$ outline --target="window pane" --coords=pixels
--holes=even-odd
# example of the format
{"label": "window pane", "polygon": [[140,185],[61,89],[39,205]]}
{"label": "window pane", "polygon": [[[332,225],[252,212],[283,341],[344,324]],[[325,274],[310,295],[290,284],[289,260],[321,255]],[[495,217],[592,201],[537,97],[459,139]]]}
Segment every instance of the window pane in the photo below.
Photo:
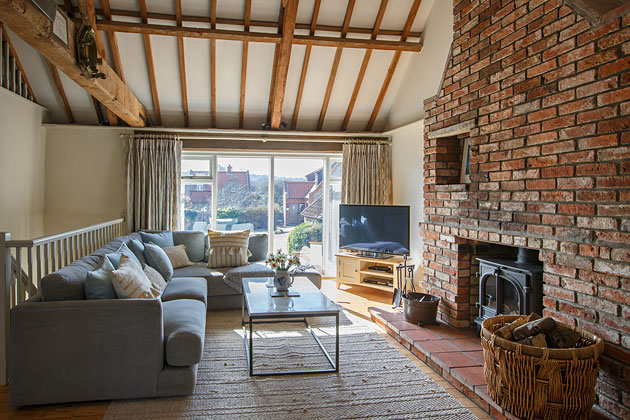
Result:
{"label": "window pane", "polygon": [[209,178],[211,177],[210,160],[206,159],[187,159],[183,158],[181,162],[181,173],[182,177],[198,177]]}
{"label": "window pane", "polygon": [[211,226],[212,204],[212,184],[206,184],[182,181],[181,195],[180,216],[180,220],[182,220],[182,229],[187,230],[204,231]]}
{"label": "window pane", "polygon": [[252,232],[268,232],[269,158],[230,157],[217,159],[218,168],[217,173],[217,217],[216,230],[244,230],[248,229]]}
{"label": "window pane", "polygon": [[330,165],[329,172],[331,181],[332,180],[341,180],[342,176],[342,159],[340,158],[332,158],[328,160]]}
{"label": "window pane", "polygon": [[276,210],[274,214],[274,250],[280,249],[294,253],[299,253],[303,264],[311,264],[318,268],[323,267],[322,226],[322,208],[324,177],[324,158],[275,158],[274,169],[274,206]]}

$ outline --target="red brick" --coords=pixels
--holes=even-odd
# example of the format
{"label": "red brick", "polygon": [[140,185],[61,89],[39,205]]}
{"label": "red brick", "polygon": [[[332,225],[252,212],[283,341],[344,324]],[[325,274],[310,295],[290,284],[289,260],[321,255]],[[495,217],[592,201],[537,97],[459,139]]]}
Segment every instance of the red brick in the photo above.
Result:
{"label": "red brick", "polygon": [[532,167],[536,167],[549,166],[557,164],[558,160],[558,159],[557,155],[550,155],[552,156],[548,156],[533,158],[528,158],[527,161],[527,167],[531,168]]}
{"label": "red brick", "polygon": [[543,155],[549,154],[562,153],[570,152],[575,150],[575,142],[572,140],[568,140],[570,141],[558,142],[543,145],[541,151]]}
{"label": "red brick", "polygon": [[584,204],[568,203],[558,204],[558,212],[563,214],[584,215],[595,215],[595,205]]}
{"label": "red brick", "polygon": [[581,149],[600,148],[605,147],[616,146],[618,143],[618,136],[614,134],[609,134],[611,135],[607,135],[596,137],[586,138],[578,140],[578,148]]}
{"label": "red brick", "polygon": [[593,188],[594,182],[592,178],[586,177],[577,177],[573,178],[558,178],[558,189],[580,189]]}
{"label": "red brick", "polygon": [[600,67],[598,71],[598,77],[602,78],[615,73],[626,70],[630,67],[630,56],[618,60],[614,62]]}
{"label": "red brick", "polygon": [[603,93],[597,97],[597,101],[599,106],[608,105],[608,104],[630,100],[630,87],[626,87],[628,88],[614,90],[609,92]]}
{"label": "red brick", "polygon": [[599,133],[604,133],[620,131],[625,131],[630,130],[630,117],[623,117],[600,122],[598,124],[598,129]]}
{"label": "red brick", "polygon": [[596,163],[594,164],[581,164],[576,167],[576,175],[580,176],[583,175],[612,175],[616,174],[617,165],[609,163]]}
{"label": "red brick", "polygon": [[597,179],[597,187],[606,188],[626,188],[630,187],[630,176],[610,176],[606,177],[601,177]]}
{"label": "red brick", "polygon": [[611,118],[617,116],[617,108],[613,106],[608,107],[604,107],[589,111],[580,112],[577,117],[577,123],[581,124],[593,121],[599,121],[605,119]]}

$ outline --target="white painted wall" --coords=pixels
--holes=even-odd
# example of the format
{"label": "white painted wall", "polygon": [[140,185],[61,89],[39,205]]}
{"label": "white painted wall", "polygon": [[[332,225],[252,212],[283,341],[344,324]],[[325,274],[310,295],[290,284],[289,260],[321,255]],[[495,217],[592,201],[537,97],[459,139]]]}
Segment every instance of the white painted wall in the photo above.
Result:
{"label": "white painted wall", "polygon": [[126,208],[125,153],[120,135],[125,129],[112,129],[100,127],[72,126],[46,126],[46,161],[45,226],[46,234],[52,234],[83,227],[125,216]]}
{"label": "white painted wall", "polygon": [[42,107],[31,102],[1,87],[0,90],[0,231],[12,233],[12,239],[29,239],[44,235],[44,178],[46,138],[41,123],[46,110]]}
{"label": "white painted wall", "polygon": [[436,95],[441,81],[453,36],[453,0],[439,0],[434,2],[430,14],[423,32],[423,48],[420,54],[413,55],[407,68],[406,73],[397,92],[385,126],[387,130],[407,124],[424,118],[424,107],[423,100]]}
{"label": "white painted wall", "polygon": [[423,122],[422,121],[391,131],[392,141],[392,166],[393,204],[410,206],[410,243],[412,263],[416,265],[415,277],[416,283],[419,279],[419,270],[422,264],[422,252],[423,242],[420,233],[419,223],[423,221]]}

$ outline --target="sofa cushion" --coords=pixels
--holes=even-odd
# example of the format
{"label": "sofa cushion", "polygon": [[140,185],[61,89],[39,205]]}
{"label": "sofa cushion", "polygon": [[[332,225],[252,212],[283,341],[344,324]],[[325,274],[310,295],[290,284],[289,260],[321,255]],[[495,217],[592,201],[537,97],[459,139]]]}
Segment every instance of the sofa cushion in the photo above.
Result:
{"label": "sofa cushion", "polygon": [[102,258],[102,264],[96,270],[87,272],[85,283],[85,295],[87,299],[116,299],[117,295],[112,283],[112,272],[114,271],[114,267],[108,258]]}
{"label": "sofa cushion", "polygon": [[163,276],[164,280],[168,282],[171,278],[173,274],[173,268],[169,259],[165,252],[158,245],[151,243],[145,243],[145,256],[148,264],[156,270]]}
{"label": "sofa cushion", "polygon": [[188,256],[186,252],[186,246],[182,244],[171,247],[162,248],[162,249],[170,260],[173,269],[178,268],[194,265],[194,263],[190,261]]}
{"label": "sofa cushion", "polygon": [[172,231],[174,245],[179,245],[181,244],[186,246],[186,252],[191,262],[199,262],[204,260],[206,251],[206,235],[204,232],[194,231]]}
{"label": "sofa cushion", "polygon": [[265,260],[267,256],[268,250],[268,237],[267,233],[254,233],[249,236],[249,241],[248,248],[251,253],[250,257],[248,259],[249,262],[257,262]]}
{"label": "sofa cushion", "polygon": [[144,255],[144,245],[142,241],[137,239],[130,239],[127,245],[129,248],[134,254],[142,264],[146,264],[146,259]]}
{"label": "sofa cushion", "polygon": [[199,277],[181,277],[177,278],[172,278],[165,289],[162,295],[162,301],[165,302],[178,299],[191,299],[200,301],[206,304],[207,298],[207,288],[206,279]]}
{"label": "sofa cushion", "polygon": [[163,302],[163,316],[165,351],[165,359],[167,364],[171,366],[189,366],[200,362],[203,350],[206,315],[206,308],[204,303],[197,300],[185,299],[178,299],[170,301]]}
{"label": "sofa cushion", "polygon": [[240,293],[242,293],[242,278],[263,277],[274,277],[274,270],[263,264],[254,263],[244,266],[231,268],[225,271],[224,283]]}
{"label": "sofa cushion", "polygon": [[167,247],[171,247],[175,245],[173,241],[173,236],[172,231],[168,230],[170,231],[165,231],[153,233],[145,232],[139,232],[142,239],[143,243],[147,244],[148,243],[153,243],[157,245],[162,248]]}
{"label": "sofa cushion", "polygon": [[230,232],[209,230],[208,229],[209,242],[208,267],[212,268],[223,267],[232,267],[246,265],[249,257],[252,253],[248,250],[249,236],[249,230]]}
{"label": "sofa cushion", "polygon": [[125,255],[121,255],[118,269],[112,272],[112,283],[118,297],[122,299],[130,298],[133,299],[153,299],[157,298],[161,295],[161,291],[158,286],[154,285],[148,278],[141,268],[130,258]]}
{"label": "sofa cushion", "polygon": [[133,252],[126,244],[127,243],[122,243],[116,252],[112,253],[106,254],[106,256],[110,261],[115,269],[118,269],[120,259],[123,254],[138,265],[139,268],[142,269],[142,264]]}
{"label": "sofa cushion", "polygon": [[186,267],[174,270],[173,278],[182,277],[204,277],[207,283],[207,296],[225,296],[238,294],[238,291],[228,285],[224,281],[224,273],[229,270],[229,268],[221,269],[211,269],[206,267],[204,263],[198,263],[193,266]]}
{"label": "sofa cushion", "polygon": [[143,264],[143,271],[151,283],[155,285],[162,292],[166,289],[167,283],[159,272],[149,265]]}

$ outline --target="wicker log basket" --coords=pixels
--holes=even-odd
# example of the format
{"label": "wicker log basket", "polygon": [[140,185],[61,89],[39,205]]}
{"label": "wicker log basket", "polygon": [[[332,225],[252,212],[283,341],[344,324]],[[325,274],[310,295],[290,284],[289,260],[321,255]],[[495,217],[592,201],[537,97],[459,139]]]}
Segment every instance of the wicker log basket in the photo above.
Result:
{"label": "wicker log basket", "polygon": [[558,323],[577,332],[581,337],[577,348],[569,349],[559,349],[535,347],[519,344],[499,337],[493,332],[515,320],[520,316],[497,316],[485,320],[482,324],[482,333],[481,337],[484,360],[484,371],[490,397],[499,405],[513,415],[525,419],[574,420],[590,418],[595,398],[594,390],[599,370],[598,356],[604,351],[604,343],[602,339],[580,328],[568,326]]}

